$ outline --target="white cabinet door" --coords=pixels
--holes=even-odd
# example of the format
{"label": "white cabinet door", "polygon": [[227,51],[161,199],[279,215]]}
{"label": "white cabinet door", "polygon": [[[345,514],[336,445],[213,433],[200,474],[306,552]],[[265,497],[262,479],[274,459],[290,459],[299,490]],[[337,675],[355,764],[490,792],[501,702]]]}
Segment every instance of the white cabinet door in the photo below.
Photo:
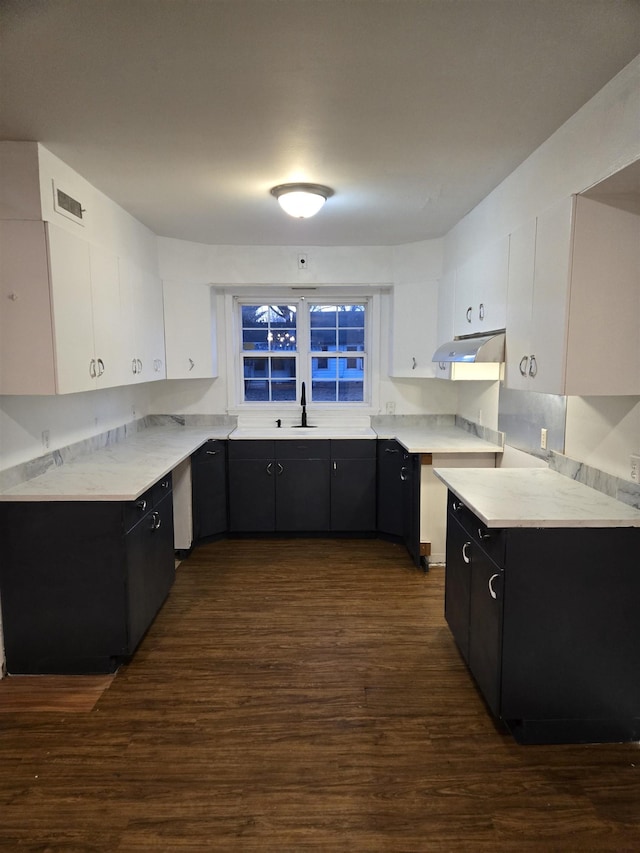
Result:
{"label": "white cabinet door", "polygon": [[393,377],[424,378],[433,378],[435,374],[435,366],[431,359],[437,346],[437,282],[426,281],[422,282],[397,284],[394,288],[393,298],[391,351],[389,375]]}
{"label": "white cabinet door", "polygon": [[508,388],[523,390],[531,390],[531,380],[529,373],[532,350],[531,338],[536,230],[536,219],[527,223],[511,234],[510,245],[506,330],[505,383]]}
{"label": "white cabinet door", "polygon": [[130,372],[128,363],[125,357],[125,345],[123,337],[123,327],[118,274],[118,261],[116,255],[101,247],[90,245],[89,249],[93,314],[94,349],[96,362],[96,384],[98,388],[127,385],[130,381]]}
{"label": "white cabinet door", "polygon": [[[456,278],[456,270],[451,270],[443,275],[439,283],[438,292],[437,346],[452,340],[454,336],[454,321]],[[444,362],[434,363],[435,378],[446,379],[451,379],[451,364]]]}
{"label": "white cabinet door", "polygon": [[120,297],[123,315],[122,334],[126,355],[126,368],[132,383],[152,381],[166,378],[164,344],[164,325],[161,281],[126,258],[119,258]]}
{"label": "white cabinet door", "polygon": [[46,229],[49,259],[51,303],[55,354],[56,385],[58,393],[69,393],[94,389],[96,385],[96,375],[93,330],[89,244],[83,239],[48,222]]}
{"label": "white cabinet door", "polygon": [[13,395],[55,394],[55,381],[54,348],[49,291],[49,274],[44,222],[34,221],[8,221],[0,221],[0,365],[0,394]]}
{"label": "white cabinet door", "polygon": [[211,288],[207,285],[183,285],[172,282],[163,282],[165,338],[166,368],[168,379],[196,378],[213,378],[216,374],[216,340]]}
{"label": "white cabinet door", "polygon": [[640,395],[640,216],[637,212],[593,199],[577,196],[573,245],[565,393],[579,396],[600,395]]}
{"label": "white cabinet door", "polygon": [[555,394],[565,394],[565,378],[572,235],[575,197],[568,197],[537,217],[533,294],[531,328],[531,347],[529,373],[532,379],[529,390]]}
{"label": "white cabinet door", "polygon": [[454,335],[459,336],[487,333],[506,328],[506,313],[509,257],[509,237],[506,236],[483,249],[461,265],[457,272],[454,315]]}

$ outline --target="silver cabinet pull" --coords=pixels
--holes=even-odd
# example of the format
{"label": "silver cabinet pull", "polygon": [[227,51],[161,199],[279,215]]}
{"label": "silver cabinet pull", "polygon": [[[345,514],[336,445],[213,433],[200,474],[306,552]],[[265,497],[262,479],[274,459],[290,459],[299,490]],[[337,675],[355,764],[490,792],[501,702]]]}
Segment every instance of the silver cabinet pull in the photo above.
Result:
{"label": "silver cabinet pull", "polygon": [[484,320],[485,314],[485,308],[483,303],[479,303],[479,318],[481,321]]}
{"label": "silver cabinet pull", "polygon": [[466,541],[462,547],[462,555],[463,561],[467,564],[471,563],[471,559],[468,554],[467,550],[471,545],[471,541]]}
{"label": "silver cabinet pull", "polygon": [[151,530],[156,530],[160,528],[161,524],[161,519],[159,514],[156,510],[151,513]]}
{"label": "silver cabinet pull", "polygon": [[136,504],[137,508],[141,510],[142,511],[146,510],[147,506],[147,503],[145,499],[139,499]]}
{"label": "silver cabinet pull", "polygon": [[529,376],[533,378],[537,375],[538,370],[537,365],[537,361],[535,355],[532,354],[530,357]]}
{"label": "silver cabinet pull", "polygon": [[415,357],[412,357],[412,370],[415,370],[417,366],[417,362]]}
{"label": "silver cabinet pull", "polygon": [[395,454],[399,453],[399,451],[396,447],[396,449],[389,448],[385,448],[384,452],[390,454]]}
{"label": "silver cabinet pull", "polygon": [[132,359],[132,373],[134,374],[138,374],[137,361],[134,357],[134,359]]}
{"label": "silver cabinet pull", "polygon": [[525,355],[520,361],[519,365],[519,369],[522,376],[526,376],[528,371],[529,356]]}
{"label": "silver cabinet pull", "polygon": [[284,470],[283,466],[279,461],[277,464],[277,474],[281,476]]}
{"label": "silver cabinet pull", "polygon": [[493,587],[493,582],[499,577],[499,573],[495,573],[489,578],[488,585],[489,593],[492,599],[497,599],[497,594]]}
{"label": "silver cabinet pull", "polygon": [[195,363],[192,358],[188,358],[189,364],[189,371],[193,370],[194,366],[195,368]]}
{"label": "silver cabinet pull", "polygon": [[217,450],[212,451],[208,450],[204,452],[207,455],[217,455],[221,452]]}
{"label": "silver cabinet pull", "polygon": [[102,376],[103,375],[105,370],[105,366],[103,360],[100,358],[97,359],[98,371],[98,377]]}
{"label": "silver cabinet pull", "polygon": [[90,361],[89,368],[89,372],[90,378],[96,378],[97,375],[96,370],[96,360],[92,358]]}
{"label": "silver cabinet pull", "polygon": [[269,462],[266,467],[266,472],[270,477],[273,473],[273,462]]}
{"label": "silver cabinet pull", "polygon": [[137,372],[140,373],[142,372],[143,368],[143,364],[141,359],[136,359],[137,367]]}
{"label": "silver cabinet pull", "polygon": [[468,323],[472,323],[472,306],[469,306],[466,311],[466,319]]}
{"label": "silver cabinet pull", "polygon": [[452,509],[456,512],[457,512],[464,507],[464,504],[461,502],[452,501]]}
{"label": "silver cabinet pull", "polygon": [[403,466],[400,471],[400,477],[401,481],[406,482],[408,479],[408,471],[407,467]]}
{"label": "silver cabinet pull", "polygon": [[443,371],[446,370],[446,362],[439,361],[441,362],[438,362],[439,369]]}
{"label": "silver cabinet pull", "polygon": [[486,530],[481,529],[483,528],[478,528],[477,532],[478,534],[479,539],[483,540],[487,540],[491,538],[491,533]]}

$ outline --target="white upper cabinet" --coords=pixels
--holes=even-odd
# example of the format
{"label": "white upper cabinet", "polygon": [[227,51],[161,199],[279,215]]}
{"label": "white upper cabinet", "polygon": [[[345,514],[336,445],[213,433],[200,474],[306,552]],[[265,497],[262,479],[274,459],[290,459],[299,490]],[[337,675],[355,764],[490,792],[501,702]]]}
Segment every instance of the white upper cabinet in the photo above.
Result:
{"label": "white upper cabinet", "polygon": [[437,324],[438,320],[436,283],[429,281],[396,284],[393,292],[392,331],[389,375],[393,377],[422,378],[433,378],[435,374],[435,366],[432,361],[432,356],[437,346]]}
{"label": "white upper cabinet", "polygon": [[507,236],[484,248],[470,258],[458,268],[456,276],[454,318],[454,335],[458,337],[486,333],[506,328],[506,316],[509,256],[509,237]]}
{"label": "white upper cabinet", "polygon": [[505,378],[507,387],[551,393],[583,396],[640,394],[640,218],[638,214],[581,196],[564,199],[512,235],[507,326],[507,360]]}
{"label": "white upper cabinet", "polygon": [[162,285],[159,278],[138,266],[129,259],[119,258],[120,299],[123,312],[122,334],[124,359],[130,383],[148,382],[166,378],[164,335],[164,319]]}
{"label": "white upper cabinet", "polygon": [[185,285],[165,281],[163,285],[166,367],[167,379],[202,378],[214,378],[217,374],[215,320],[212,289],[206,284]]}

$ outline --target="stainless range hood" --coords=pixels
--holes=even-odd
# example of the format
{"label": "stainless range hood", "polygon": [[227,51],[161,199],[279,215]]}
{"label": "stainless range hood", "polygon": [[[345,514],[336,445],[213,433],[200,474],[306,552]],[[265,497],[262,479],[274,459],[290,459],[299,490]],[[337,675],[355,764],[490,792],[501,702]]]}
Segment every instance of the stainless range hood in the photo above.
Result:
{"label": "stainless range hood", "polygon": [[505,332],[498,332],[490,335],[472,336],[453,340],[441,345],[435,352],[432,358],[432,362],[443,363],[503,363],[505,356]]}

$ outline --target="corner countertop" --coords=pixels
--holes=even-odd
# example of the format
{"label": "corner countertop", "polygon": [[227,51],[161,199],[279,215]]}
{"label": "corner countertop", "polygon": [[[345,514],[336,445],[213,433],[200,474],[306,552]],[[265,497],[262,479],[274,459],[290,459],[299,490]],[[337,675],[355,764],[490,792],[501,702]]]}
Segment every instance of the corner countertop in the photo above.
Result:
{"label": "corner countertop", "polygon": [[640,527],[640,511],[618,500],[547,468],[435,468],[434,473],[469,509],[490,528],[533,528],[602,527],[606,528],[629,527]]}
{"label": "corner countertop", "polygon": [[111,445],[78,457],[61,465],[49,468],[45,473],[0,492],[0,502],[23,501],[134,501],[152,485],[171,471],[210,438],[228,438],[229,428],[176,426],[150,427]]}
{"label": "corner countertop", "polygon": [[453,426],[421,427],[402,427],[376,428],[378,438],[395,438],[410,453],[428,453],[437,454],[460,453],[485,453],[494,454],[503,452],[502,445],[493,443],[478,437],[463,429]]}

